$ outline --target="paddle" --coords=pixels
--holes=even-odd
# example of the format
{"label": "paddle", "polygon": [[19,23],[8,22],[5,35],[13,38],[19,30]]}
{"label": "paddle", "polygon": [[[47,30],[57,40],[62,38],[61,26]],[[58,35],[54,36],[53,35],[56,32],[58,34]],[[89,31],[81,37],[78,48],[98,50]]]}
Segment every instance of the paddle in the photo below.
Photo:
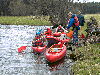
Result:
{"label": "paddle", "polygon": [[[20,46],[22,47],[18,48],[18,51],[19,53],[26,49],[28,46],[29,45],[25,46]],[[32,43],[32,44],[36,44],[34,43],[36,42]]]}
{"label": "paddle", "polygon": [[18,47],[18,51],[19,53],[26,49],[26,48],[28,45],[27,46],[23,46],[19,48]]}

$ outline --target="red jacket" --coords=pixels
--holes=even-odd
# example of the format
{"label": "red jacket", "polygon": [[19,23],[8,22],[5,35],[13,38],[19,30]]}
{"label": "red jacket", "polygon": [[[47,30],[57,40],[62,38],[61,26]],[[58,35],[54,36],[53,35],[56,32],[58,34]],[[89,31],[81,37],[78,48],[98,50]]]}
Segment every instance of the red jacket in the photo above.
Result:
{"label": "red jacket", "polygon": [[47,35],[52,35],[52,30],[51,32],[50,28],[47,28],[47,33],[46,31]]}

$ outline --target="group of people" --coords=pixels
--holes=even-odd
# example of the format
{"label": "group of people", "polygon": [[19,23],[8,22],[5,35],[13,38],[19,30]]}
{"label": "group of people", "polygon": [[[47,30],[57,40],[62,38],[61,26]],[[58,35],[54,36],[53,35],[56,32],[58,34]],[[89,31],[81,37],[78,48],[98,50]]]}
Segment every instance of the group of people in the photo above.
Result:
{"label": "group of people", "polygon": [[46,32],[43,34],[41,32],[42,30],[40,28],[38,32],[36,32],[36,35],[32,42],[33,46],[35,47],[39,46],[44,47],[44,43],[46,40],[46,39],[43,35],[47,35],[45,34],[50,35],[52,35],[52,30],[51,32],[50,28],[47,28],[47,32]]}
{"label": "group of people", "polygon": [[[79,10],[78,15],[73,14],[70,12],[68,13],[69,19],[70,17],[69,23],[66,29],[66,30],[70,28],[71,27],[74,29],[70,30],[69,34],[68,35],[71,39],[73,36],[73,46],[77,45],[78,43],[78,30],[80,30],[80,36],[81,34],[81,30],[83,25],[84,27],[85,19],[84,21],[84,16],[82,15],[80,11]],[[41,30],[40,28],[38,33],[36,33],[36,37],[34,38],[32,42],[34,45],[35,46],[39,46],[37,45],[43,46],[43,42],[46,40],[45,37],[44,38],[42,33],[41,35]],[[60,33],[65,32],[65,30],[60,24],[57,28],[56,32],[62,32]],[[43,33],[45,34],[50,35],[52,35],[52,31],[49,29],[51,28],[47,28],[47,32]]]}
{"label": "group of people", "polygon": [[69,11],[68,15],[70,19],[68,27],[65,29],[70,29],[68,28],[73,27],[72,32],[73,30],[73,45],[77,45],[78,43],[78,30],[80,30],[80,37],[81,35],[81,30],[83,25],[84,27],[85,19],[84,21],[84,16],[82,15],[80,11],[79,10],[78,15],[73,14],[70,12]]}

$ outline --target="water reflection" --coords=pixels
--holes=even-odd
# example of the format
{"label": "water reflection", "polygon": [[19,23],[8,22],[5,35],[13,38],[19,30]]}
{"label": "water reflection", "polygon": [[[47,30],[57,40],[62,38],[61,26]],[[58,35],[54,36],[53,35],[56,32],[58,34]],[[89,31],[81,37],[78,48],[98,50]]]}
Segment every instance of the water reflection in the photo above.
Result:
{"label": "water reflection", "polygon": [[63,65],[65,61],[64,62],[65,57],[62,58],[62,59],[58,61],[53,63],[47,62],[47,63],[50,68],[49,70],[52,71],[61,70],[58,68],[62,66],[60,65]]}
{"label": "water reflection", "polygon": [[[37,54],[32,51],[31,46],[31,42],[35,36],[35,34],[39,29],[43,29],[42,30],[43,33],[44,31],[47,27],[51,27],[49,26],[35,26],[23,25],[25,26],[19,25],[0,25],[0,66],[1,70],[0,71],[0,75],[7,75],[5,74],[9,75],[16,74],[14,75],[18,74],[25,75],[29,74],[38,75],[68,75],[70,72],[71,63],[68,61],[72,61],[71,60],[65,57],[59,61],[55,63],[51,64],[50,62],[49,64],[44,54],[46,52],[40,53],[42,54]],[[22,46],[27,46],[27,45],[29,46],[25,49],[23,53],[18,53],[18,50],[17,49]]]}

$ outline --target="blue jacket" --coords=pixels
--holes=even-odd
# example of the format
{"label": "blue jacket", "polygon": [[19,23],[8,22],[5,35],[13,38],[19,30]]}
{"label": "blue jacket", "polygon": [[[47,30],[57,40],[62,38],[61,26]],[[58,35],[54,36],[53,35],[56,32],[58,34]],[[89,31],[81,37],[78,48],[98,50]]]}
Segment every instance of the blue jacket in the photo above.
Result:
{"label": "blue jacket", "polygon": [[[75,14],[73,14],[70,20],[69,24],[67,28],[68,29],[75,23],[74,16],[75,18]],[[80,25],[76,26],[78,27],[78,30],[80,30],[80,26],[79,28]]]}
{"label": "blue jacket", "polygon": [[79,21],[79,24],[82,26],[84,26],[85,20],[84,21],[84,16],[80,14],[78,14],[77,17]]}
{"label": "blue jacket", "polygon": [[67,28],[68,29],[75,23],[74,16],[75,18],[75,14],[73,14],[70,20],[69,24]]}

